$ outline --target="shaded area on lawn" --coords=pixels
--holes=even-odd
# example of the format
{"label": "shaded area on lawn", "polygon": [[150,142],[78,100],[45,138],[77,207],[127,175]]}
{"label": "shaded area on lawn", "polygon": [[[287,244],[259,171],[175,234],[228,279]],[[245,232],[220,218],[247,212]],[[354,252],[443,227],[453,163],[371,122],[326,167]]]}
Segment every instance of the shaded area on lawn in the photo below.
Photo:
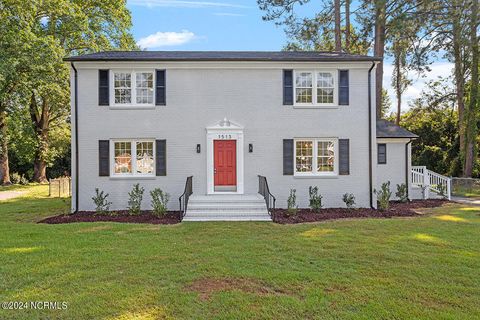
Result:
{"label": "shaded area on lawn", "polygon": [[285,209],[275,209],[273,212],[273,218],[275,222],[282,224],[289,224],[311,222],[337,219],[354,218],[380,218],[403,217],[413,217],[419,215],[417,211],[418,209],[439,207],[449,202],[449,201],[437,199],[432,199],[428,200],[416,200],[409,202],[402,203],[400,202],[390,202],[390,209],[384,211],[371,209],[372,208],[358,208],[354,209],[340,208],[329,208],[321,209],[317,212],[310,209],[297,209],[296,213],[292,213]]}

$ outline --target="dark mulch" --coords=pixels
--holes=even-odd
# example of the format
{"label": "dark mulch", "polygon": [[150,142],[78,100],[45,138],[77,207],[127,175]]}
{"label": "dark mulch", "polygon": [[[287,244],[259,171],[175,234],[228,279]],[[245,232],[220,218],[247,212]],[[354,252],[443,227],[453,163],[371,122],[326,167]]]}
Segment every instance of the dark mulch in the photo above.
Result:
{"label": "dark mulch", "polygon": [[129,215],[128,211],[117,211],[113,214],[103,214],[101,215],[91,211],[82,211],[72,214],[66,214],[49,217],[38,222],[39,223],[54,224],[58,224],[82,222],[109,222],[132,223],[162,224],[173,224],[180,223],[180,211],[168,211],[165,216],[159,217],[153,215],[151,211],[143,211],[138,215]]}
{"label": "dark mulch", "polygon": [[431,199],[429,200],[415,200],[407,203],[391,202],[389,209],[385,211],[375,210],[368,208],[349,209],[345,208],[330,208],[322,209],[318,212],[315,212],[310,209],[298,209],[296,214],[292,215],[285,209],[276,209],[273,214],[274,218],[274,222],[282,224],[290,224],[328,220],[350,218],[380,218],[403,217],[411,217],[419,215],[415,210],[423,208],[428,208],[439,207],[449,202],[445,200]]}

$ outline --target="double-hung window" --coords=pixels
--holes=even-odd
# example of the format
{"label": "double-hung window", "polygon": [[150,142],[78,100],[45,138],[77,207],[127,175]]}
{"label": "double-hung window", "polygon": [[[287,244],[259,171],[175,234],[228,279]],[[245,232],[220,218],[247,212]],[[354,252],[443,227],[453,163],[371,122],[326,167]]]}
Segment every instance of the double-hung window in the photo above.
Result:
{"label": "double-hung window", "polygon": [[337,145],[337,139],[329,138],[317,138],[313,139],[295,139],[295,175],[301,176],[318,175],[337,175],[337,169],[338,156]]}
{"label": "double-hung window", "polygon": [[337,97],[336,96],[336,84],[335,73],[332,71],[295,71],[295,105],[302,106],[324,106],[335,105]]}
{"label": "double-hung window", "polygon": [[154,140],[117,140],[113,142],[113,157],[112,162],[113,166],[112,170],[114,175],[121,176],[153,176],[155,173],[155,145]]}
{"label": "double-hung window", "polygon": [[151,71],[113,71],[113,97],[114,105],[121,106],[154,106],[154,73]]}

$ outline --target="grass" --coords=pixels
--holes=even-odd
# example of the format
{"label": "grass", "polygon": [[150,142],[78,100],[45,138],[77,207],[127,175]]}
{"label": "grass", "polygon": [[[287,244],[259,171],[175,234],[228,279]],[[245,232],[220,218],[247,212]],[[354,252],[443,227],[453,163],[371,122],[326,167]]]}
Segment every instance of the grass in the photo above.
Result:
{"label": "grass", "polygon": [[0,202],[0,301],[66,301],[69,307],[65,310],[0,310],[0,319],[296,319],[467,319],[480,318],[480,252],[478,242],[480,234],[480,211],[476,208],[456,206],[431,210],[427,215],[417,218],[343,220],[301,225],[281,225],[269,223],[186,223],[168,226],[106,223],[83,223],[63,225],[46,225],[33,223],[43,217],[67,211],[68,202],[63,199],[48,199],[46,186],[30,186],[23,197]]}
{"label": "grass", "polygon": [[469,188],[467,187],[455,186],[452,191],[452,195],[461,197],[465,197],[480,198],[480,189],[475,187]]}

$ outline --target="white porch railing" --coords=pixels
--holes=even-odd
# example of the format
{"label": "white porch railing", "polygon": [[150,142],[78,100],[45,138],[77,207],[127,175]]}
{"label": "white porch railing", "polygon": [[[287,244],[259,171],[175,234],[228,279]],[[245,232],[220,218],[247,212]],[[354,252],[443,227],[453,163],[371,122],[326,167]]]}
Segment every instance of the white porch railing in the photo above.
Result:
{"label": "white porch railing", "polygon": [[440,195],[444,195],[449,200],[451,200],[451,179],[447,177],[434,172],[427,169],[426,166],[412,166],[411,176],[411,180],[412,184],[420,187],[425,189],[424,198],[427,199],[430,197],[430,192],[432,191]]}

